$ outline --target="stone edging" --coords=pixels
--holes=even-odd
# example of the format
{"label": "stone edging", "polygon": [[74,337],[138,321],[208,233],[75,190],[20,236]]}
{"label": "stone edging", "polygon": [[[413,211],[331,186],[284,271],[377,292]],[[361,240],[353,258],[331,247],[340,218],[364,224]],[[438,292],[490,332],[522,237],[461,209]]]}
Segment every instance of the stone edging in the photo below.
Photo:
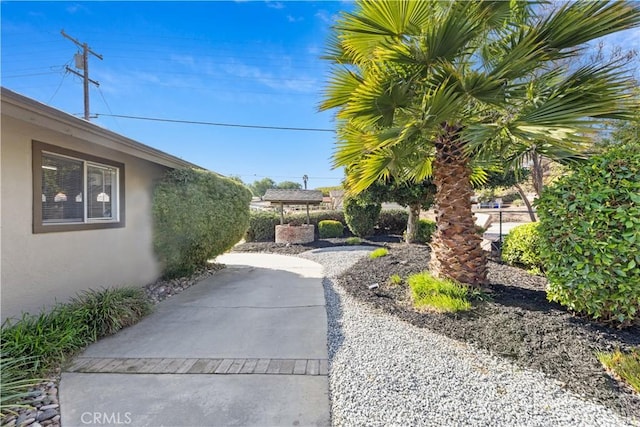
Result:
{"label": "stone edging", "polygon": [[259,359],[255,358],[241,359],[177,358],[97,358],[79,357],[64,371],[74,373],[109,373],[132,374],[264,374],[324,376],[328,375],[328,359]]}

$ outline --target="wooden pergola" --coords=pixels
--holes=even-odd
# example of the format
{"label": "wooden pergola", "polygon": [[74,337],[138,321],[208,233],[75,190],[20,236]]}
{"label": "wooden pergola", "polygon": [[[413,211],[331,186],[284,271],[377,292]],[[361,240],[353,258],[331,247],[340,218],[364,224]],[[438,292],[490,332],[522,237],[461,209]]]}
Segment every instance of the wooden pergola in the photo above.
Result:
{"label": "wooden pergola", "polygon": [[272,204],[276,203],[280,205],[280,222],[282,226],[284,223],[284,205],[306,205],[307,220],[307,224],[310,224],[309,205],[320,205],[323,200],[323,195],[321,191],[317,190],[308,190],[268,189],[263,197],[263,201],[268,201]]}

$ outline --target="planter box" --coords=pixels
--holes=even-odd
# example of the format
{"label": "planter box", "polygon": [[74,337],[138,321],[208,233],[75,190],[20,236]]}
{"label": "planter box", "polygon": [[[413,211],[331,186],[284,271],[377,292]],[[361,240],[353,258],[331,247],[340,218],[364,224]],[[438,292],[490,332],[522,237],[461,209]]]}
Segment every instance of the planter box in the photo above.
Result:
{"label": "planter box", "polygon": [[294,226],[288,224],[284,225],[275,225],[275,243],[282,243],[299,244],[313,242],[315,239],[315,225],[306,225]]}

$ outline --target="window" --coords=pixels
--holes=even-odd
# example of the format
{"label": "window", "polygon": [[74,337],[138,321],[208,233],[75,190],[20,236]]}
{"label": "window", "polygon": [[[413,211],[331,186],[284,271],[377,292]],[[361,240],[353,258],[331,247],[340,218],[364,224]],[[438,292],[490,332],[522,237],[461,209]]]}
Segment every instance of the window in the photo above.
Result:
{"label": "window", "polygon": [[124,227],[124,164],[37,142],[33,142],[34,213],[34,233],[58,231],[120,227]]}

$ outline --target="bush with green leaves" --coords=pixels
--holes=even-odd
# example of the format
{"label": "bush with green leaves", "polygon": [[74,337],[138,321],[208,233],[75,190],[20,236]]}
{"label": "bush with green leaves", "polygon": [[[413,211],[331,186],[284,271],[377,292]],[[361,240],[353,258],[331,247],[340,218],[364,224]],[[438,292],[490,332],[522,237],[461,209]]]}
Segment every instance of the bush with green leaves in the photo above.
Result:
{"label": "bush with green leaves", "polygon": [[382,235],[401,235],[406,231],[409,214],[406,210],[395,209],[393,210],[382,210],[379,214],[375,228],[375,234]]}
{"label": "bush with green leaves", "polygon": [[320,238],[338,238],[343,236],[344,230],[344,226],[341,222],[332,220],[323,220],[318,223],[318,232]]}
{"label": "bush with green leaves", "polygon": [[357,197],[350,197],[345,199],[343,203],[345,219],[347,225],[353,234],[359,237],[365,237],[373,235],[375,226],[377,222],[381,209],[381,204],[368,201],[366,199]]}
{"label": "bush with green leaves", "polygon": [[511,265],[525,268],[534,272],[541,272],[544,270],[540,254],[540,246],[541,242],[538,230],[540,223],[532,223],[524,224],[514,227],[505,237],[503,243],[501,256],[503,261]]}
{"label": "bush with green leaves", "polygon": [[586,314],[602,322],[627,326],[637,318],[640,307],[640,144],[615,147],[574,168],[573,173],[560,178],[543,193],[537,204],[540,221],[539,232],[542,239],[541,255],[549,281],[548,298],[578,312]]}
{"label": "bush with green leaves", "polygon": [[250,211],[249,225],[244,237],[247,242],[275,241],[275,226],[280,224],[280,216],[278,213],[269,211]]}
{"label": "bush with green leaves", "polygon": [[432,237],[436,230],[436,222],[431,220],[425,219],[420,219],[417,225],[416,238],[415,242],[420,243],[427,244],[431,241]]}
{"label": "bush with green leaves", "polygon": [[[280,224],[280,213],[272,211],[253,211],[250,213],[249,226],[245,235],[245,241],[252,242],[275,241],[275,226]],[[319,236],[319,225],[320,221],[331,220],[344,223],[344,214],[340,211],[320,211],[310,213],[310,224],[315,225],[316,236]],[[284,222],[293,225],[299,225],[306,224],[307,220],[306,213],[285,214]]]}
{"label": "bush with green leaves", "polygon": [[[317,235],[320,221],[329,220],[338,221],[344,224],[344,216],[343,212],[339,211],[318,211],[314,212],[310,212],[309,217],[309,223],[315,226],[316,234]],[[306,212],[300,212],[289,215],[285,218],[285,222],[294,225],[301,225],[307,223],[307,217]]]}
{"label": "bush with green leaves", "polygon": [[169,171],[155,189],[153,203],[154,233],[154,248],[164,266],[165,277],[173,277],[190,274],[210,259],[228,250],[244,236],[249,224],[249,203],[251,199],[251,192],[243,185],[235,181],[204,170],[187,169]]}

